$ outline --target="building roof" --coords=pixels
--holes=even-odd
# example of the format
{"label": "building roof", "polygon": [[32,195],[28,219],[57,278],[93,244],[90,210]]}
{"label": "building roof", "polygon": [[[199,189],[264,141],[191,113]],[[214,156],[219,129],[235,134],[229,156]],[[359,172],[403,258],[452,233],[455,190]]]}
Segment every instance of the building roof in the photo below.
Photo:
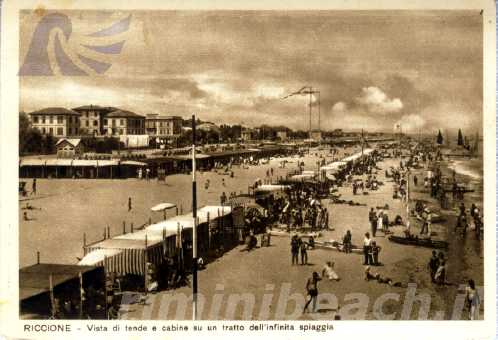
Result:
{"label": "building roof", "polygon": [[180,120],[183,118],[179,116],[165,116],[157,114],[149,114],[151,115],[147,115],[146,118],[148,120]]}
{"label": "building roof", "polygon": [[146,118],[143,116],[130,111],[117,109],[119,110],[117,110],[112,112],[107,115],[107,117],[111,118],[115,117],[130,118]]}
{"label": "building roof", "polygon": [[68,109],[61,107],[48,107],[50,108],[46,108],[31,112],[30,115],[73,115],[80,116],[81,114],[73,110]]}
{"label": "building roof", "polygon": [[111,107],[103,107],[98,105],[94,105],[90,104],[91,105],[85,105],[74,108],[71,110],[78,111],[92,110],[101,111],[113,111],[117,110],[117,108]]}
{"label": "building roof", "polygon": [[75,147],[79,145],[81,141],[81,139],[74,139],[62,138],[57,141],[56,145],[58,145],[65,141],[69,143],[70,144]]}

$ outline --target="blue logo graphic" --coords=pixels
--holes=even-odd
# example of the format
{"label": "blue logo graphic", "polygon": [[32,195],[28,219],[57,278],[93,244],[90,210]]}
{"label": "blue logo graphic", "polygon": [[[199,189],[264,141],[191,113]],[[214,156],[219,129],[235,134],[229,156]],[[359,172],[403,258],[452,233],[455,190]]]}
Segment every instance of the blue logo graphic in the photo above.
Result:
{"label": "blue logo graphic", "polygon": [[[113,64],[103,61],[96,60],[93,56],[97,54],[108,55],[116,55],[120,53],[126,40],[122,40],[115,43],[102,45],[84,44],[79,45],[83,47],[80,52],[76,52],[70,56],[66,53],[63,42],[67,43],[71,37],[72,31],[72,23],[68,16],[60,13],[52,13],[44,16],[36,27],[27,53],[23,63],[19,71],[19,76],[53,76],[54,74],[49,55],[49,50],[50,36],[53,30],[57,29],[53,40],[53,52],[60,74],[66,76],[85,76],[89,73],[75,63],[76,58],[82,63],[97,74],[104,74]],[[131,19],[131,15],[115,23],[111,26],[88,35],[93,41],[102,38],[107,42],[109,37],[115,36],[127,31],[129,27]],[[84,55],[84,51],[89,51],[92,56]]]}

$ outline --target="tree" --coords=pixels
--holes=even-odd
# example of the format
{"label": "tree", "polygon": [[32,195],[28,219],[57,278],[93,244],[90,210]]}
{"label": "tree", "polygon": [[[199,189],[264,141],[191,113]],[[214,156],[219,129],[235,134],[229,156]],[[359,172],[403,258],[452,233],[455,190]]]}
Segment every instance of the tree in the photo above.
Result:
{"label": "tree", "polygon": [[444,140],[442,134],[440,130],[438,130],[437,140],[437,144],[442,145]]}
{"label": "tree", "polygon": [[457,143],[460,147],[461,146],[464,144],[463,137],[461,129],[459,129],[458,132],[458,138]]}

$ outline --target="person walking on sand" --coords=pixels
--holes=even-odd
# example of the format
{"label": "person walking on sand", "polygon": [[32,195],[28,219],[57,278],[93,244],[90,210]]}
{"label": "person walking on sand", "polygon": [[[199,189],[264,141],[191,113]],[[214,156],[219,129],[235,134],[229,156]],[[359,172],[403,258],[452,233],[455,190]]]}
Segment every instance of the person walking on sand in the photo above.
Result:
{"label": "person walking on sand", "polygon": [[132,209],[132,201],[130,196],[128,199],[128,211],[131,211]]}
{"label": "person walking on sand", "polygon": [[470,279],[466,288],[466,301],[469,311],[469,319],[472,320],[478,320],[479,318],[480,304],[481,304],[479,295],[477,290],[475,286],[475,283],[473,279]]}
{"label": "person walking on sand", "polygon": [[307,294],[309,296],[309,300],[306,303],[303,309],[303,313],[306,313],[308,309],[309,304],[312,303],[312,312],[315,312],[316,308],[316,304],[318,293],[318,283],[321,279],[318,273],[317,272],[313,272],[312,277],[308,279],[306,286]]}

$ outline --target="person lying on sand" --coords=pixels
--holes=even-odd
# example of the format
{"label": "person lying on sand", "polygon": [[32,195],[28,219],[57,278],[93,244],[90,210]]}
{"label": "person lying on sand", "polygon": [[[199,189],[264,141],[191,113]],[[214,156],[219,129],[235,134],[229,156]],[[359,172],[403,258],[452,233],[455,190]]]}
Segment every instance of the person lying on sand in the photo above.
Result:
{"label": "person lying on sand", "polygon": [[340,279],[336,272],[334,271],[334,267],[335,263],[330,261],[327,261],[322,271],[322,277],[327,277],[330,281],[335,280],[335,281],[339,281]]}

